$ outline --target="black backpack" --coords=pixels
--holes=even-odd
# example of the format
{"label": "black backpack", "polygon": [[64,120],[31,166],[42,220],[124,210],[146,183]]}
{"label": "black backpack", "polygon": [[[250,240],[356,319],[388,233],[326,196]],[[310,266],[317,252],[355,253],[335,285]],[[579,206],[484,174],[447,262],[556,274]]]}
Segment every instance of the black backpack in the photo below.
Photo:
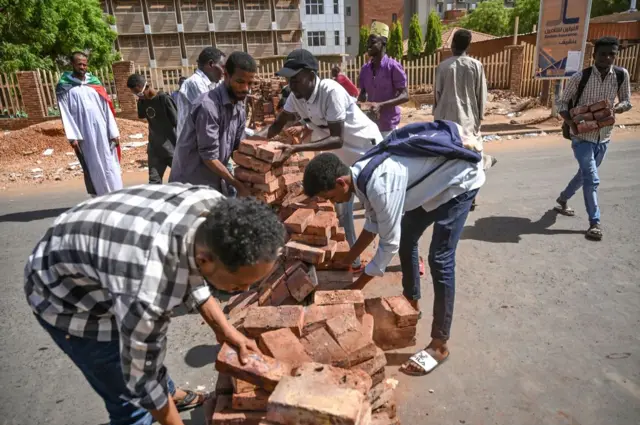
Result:
{"label": "black backpack", "polygon": [[[593,69],[594,68],[590,67],[583,70],[581,79],[578,86],[575,99],[570,100],[568,104],[568,109],[569,111],[574,108],[574,106],[578,104],[580,100],[584,90],[592,74]],[[625,76],[622,68],[614,66],[618,87],[618,92],[624,80]],[[571,134],[570,127],[565,121],[562,126],[562,134],[565,139],[571,140]]]}

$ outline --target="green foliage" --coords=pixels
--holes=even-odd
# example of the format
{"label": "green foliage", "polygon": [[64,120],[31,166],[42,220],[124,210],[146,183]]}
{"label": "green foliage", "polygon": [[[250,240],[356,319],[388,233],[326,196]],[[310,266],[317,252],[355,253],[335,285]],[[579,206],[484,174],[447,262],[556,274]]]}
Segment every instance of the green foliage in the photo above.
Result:
{"label": "green foliage", "polygon": [[629,0],[594,0],[592,3],[591,13],[591,17],[603,16],[615,13],[623,12],[628,10],[630,6]]}
{"label": "green foliage", "polygon": [[426,39],[425,48],[425,54],[430,55],[436,52],[442,45],[442,24],[439,15],[433,10],[429,15],[427,23]]}
{"label": "green foliage", "polygon": [[0,58],[0,71],[7,72],[40,68],[53,70],[57,67],[68,67],[68,56],[75,50],[84,51],[90,54],[89,65],[94,68],[110,65],[117,55],[112,46],[118,34],[111,30],[104,17],[99,2],[95,0],[21,0],[17,2],[9,0],[0,0]]}
{"label": "green foliage", "polygon": [[410,22],[409,33],[408,46],[408,50],[409,58],[412,59],[419,57],[421,55],[423,48],[423,36],[418,16],[417,14],[414,14]]}
{"label": "green foliage", "polygon": [[488,0],[479,4],[475,10],[461,19],[456,26],[496,36],[504,36],[513,33],[510,24],[512,9],[505,8],[503,0]]}
{"label": "green foliage", "polygon": [[402,31],[402,26],[399,22],[395,22],[392,26],[387,44],[387,48],[386,51],[389,56],[397,60],[401,60],[404,53]]}
{"label": "green foliage", "polygon": [[510,17],[510,26],[509,30],[510,34],[513,33],[515,22],[515,17],[519,15],[519,28],[518,32],[521,34],[529,33],[533,31],[533,27],[538,25],[540,9],[540,0],[518,0],[515,5]]}
{"label": "green foliage", "polygon": [[367,51],[367,43],[370,33],[370,28],[366,26],[362,26],[360,29],[359,38],[359,50],[358,55],[360,56],[364,55]]}

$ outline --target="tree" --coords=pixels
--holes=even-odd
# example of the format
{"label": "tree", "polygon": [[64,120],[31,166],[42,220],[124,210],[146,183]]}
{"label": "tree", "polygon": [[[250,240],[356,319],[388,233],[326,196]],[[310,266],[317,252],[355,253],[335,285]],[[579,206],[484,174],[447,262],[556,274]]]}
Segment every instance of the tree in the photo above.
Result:
{"label": "tree", "polygon": [[364,55],[367,51],[367,42],[370,34],[370,30],[368,26],[363,26],[360,28],[359,39],[359,50],[358,55],[360,56]]}
{"label": "tree", "polygon": [[418,57],[421,55],[423,48],[423,37],[418,16],[419,15],[415,14],[411,18],[409,30],[408,49],[409,58],[413,59]]}
{"label": "tree", "polygon": [[442,24],[439,15],[433,10],[429,15],[427,23],[426,39],[425,48],[425,54],[430,55],[436,52],[442,45]]}
{"label": "tree", "polygon": [[58,66],[68,66],[68,56],[74,51],[83,51],[89,54],[89,66],[93,68],[108,65],[119,56],[112,47],[118,34],[111,30],[103,15],[99,2],[95,0],[21,0],[17,2],[0,0],[0,5],[5,5],[0,16],[0,71],[7,72],[40,68],[53,70]]}
{"label": "tree", "polygon": [[519,16],[519,28],[518,32],[521,34],[533,32],[533,27],[538,25],[540,9],[540,0],[518,0],[515,5],[510,17],[510,32],[512,34],[515,23],[515,17]]}
{"label": "tree", "polygon": [[511,33],[510,20],[512,9],[505,8],[503,0],[488,0],[479,4],[475,10],[461,19],[456,25],[460,27],[472,30],[497,36],[509,35]]}
{"label": "tree", "polygon": [[402,26],[399,22],[395,22],[392,26],[390,34],[387,45],[387,54],[397,60],[401,60],[403,56],[404,52],[403,39],[402,34]]}
{"label": "tree", "polygon": [[604,16],[615,13],[623,12],[629,10],[630,4],[630,0],[598,0],[592,2],[591,17]]}

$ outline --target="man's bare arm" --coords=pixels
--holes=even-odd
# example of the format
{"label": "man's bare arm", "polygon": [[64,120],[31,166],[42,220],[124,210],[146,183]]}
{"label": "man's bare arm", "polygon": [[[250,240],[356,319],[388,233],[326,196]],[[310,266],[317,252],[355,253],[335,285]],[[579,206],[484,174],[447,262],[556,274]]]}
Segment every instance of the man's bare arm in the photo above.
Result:
{"label": "man's bare arm", "polygon": [[295,120],[296,116],[293,114],[284,110],[279,113],[274,123],[268,128],[267,138],[271,139],[279,134],[287,123],[291,121]]}

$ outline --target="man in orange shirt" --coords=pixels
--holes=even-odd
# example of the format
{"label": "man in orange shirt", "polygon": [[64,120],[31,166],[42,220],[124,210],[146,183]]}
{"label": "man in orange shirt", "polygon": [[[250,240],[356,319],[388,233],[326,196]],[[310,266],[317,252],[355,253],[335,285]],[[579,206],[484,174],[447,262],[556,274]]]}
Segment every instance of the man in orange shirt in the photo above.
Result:
{"label": "man in orange shirt", "polygon": [[344,87],[348,94],[353,97],[358,97],[359,92],[357,88],[349,78],[345,75],[341,73],[341,69],[339,65],[335,65],[331,71],[333,81],[334,80]]}

